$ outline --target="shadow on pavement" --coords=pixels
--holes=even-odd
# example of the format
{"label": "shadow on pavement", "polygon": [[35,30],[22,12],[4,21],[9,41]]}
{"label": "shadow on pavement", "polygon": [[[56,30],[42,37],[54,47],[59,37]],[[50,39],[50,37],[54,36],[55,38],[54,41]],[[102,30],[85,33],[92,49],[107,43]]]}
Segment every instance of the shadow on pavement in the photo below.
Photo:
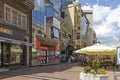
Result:
{"label": "shadow on pavement", "polygon": [[78,66],[78,63],[59,63],[61,64],[52,65],[42,66],[38,66],[25,68],[17,69],[9,71],[4,72],[0,72],[0,80],[3,79],[12,77],[16,76],[25,75],[33,75],[39,73],[51,73],[51,74],[55,72],[60,72],[65,71],[72,68],[73,67]]}

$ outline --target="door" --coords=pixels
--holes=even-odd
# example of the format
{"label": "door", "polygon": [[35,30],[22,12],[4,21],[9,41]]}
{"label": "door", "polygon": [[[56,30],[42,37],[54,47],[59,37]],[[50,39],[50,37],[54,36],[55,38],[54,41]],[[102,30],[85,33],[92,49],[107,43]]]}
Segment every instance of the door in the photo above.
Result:
{"label": "door", "polygon": [[3,43],[3,48],[2,55],[3,53],[2,65],[8,67],[9,66],[9,62],[10,52],[10,44],[6,43]]}

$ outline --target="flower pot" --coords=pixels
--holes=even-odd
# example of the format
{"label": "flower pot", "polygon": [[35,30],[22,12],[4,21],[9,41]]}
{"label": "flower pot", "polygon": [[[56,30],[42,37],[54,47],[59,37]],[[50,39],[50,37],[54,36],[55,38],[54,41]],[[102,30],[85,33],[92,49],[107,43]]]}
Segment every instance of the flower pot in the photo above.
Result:
{"label": "flower pot", "polygon": [[103,75],[96,74],[96,75],[84,73],[85,72],[81,72],[80,75],[80,80],[108,80],[108,75],[107,74]]}

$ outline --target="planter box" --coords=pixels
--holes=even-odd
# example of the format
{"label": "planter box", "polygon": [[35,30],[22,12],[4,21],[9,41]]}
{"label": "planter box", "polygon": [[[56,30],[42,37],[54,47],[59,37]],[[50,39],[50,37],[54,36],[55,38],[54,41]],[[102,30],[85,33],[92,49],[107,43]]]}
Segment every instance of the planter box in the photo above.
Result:
{"label": "planter box", "polygon": [[81,72],[80,75],[80,80],[108,80],[108,75],[107,74],[105,75],[98,75],[88,74]]}

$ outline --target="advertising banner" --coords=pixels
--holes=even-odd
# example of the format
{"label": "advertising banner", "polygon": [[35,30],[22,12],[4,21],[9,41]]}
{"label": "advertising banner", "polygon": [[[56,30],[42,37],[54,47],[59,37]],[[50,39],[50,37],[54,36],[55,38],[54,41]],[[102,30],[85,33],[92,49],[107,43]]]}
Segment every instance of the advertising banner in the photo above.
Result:
{"label": "advertising banner", "polygon": [[59,29],[60,29],[60,21],[55,18],[53,18],[53,26]]}

